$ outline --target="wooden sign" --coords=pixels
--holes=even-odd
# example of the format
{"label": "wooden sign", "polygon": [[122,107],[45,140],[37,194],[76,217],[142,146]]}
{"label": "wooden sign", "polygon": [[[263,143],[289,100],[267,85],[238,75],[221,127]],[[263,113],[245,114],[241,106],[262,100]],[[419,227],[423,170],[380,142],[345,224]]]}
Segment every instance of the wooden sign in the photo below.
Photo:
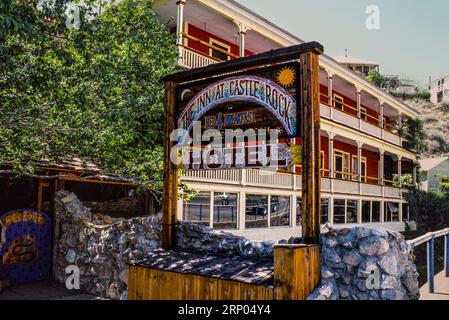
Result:
{"label": "wooden sign", "polygon": [[[202,68],[184,71],[166,77],[165,115],[163,211],[162,220],[162,246],[168,250],[175,245],[175,222],[178,197],[178,163],[171,158],[175,146],[190,147],[190,143],[196,140],[200,143],[190,149],[192,154],[184,157],[193,160],[193,152],[204,151],[203,135],[210,130],[220,133],[239,129],[246,132],[244,142],[218,144],[222,154],[226,148],[233,155],[238,148],[243,149],[242,154],[249,155],[249,148],[259,144],[248,143],[248,137],[271,131],[277,133],[279,138],[302,137],[302,189],[303,217],[302,235],[307,243],[317,244],[319,239],[320,185],[320,115],[319,86],[319,69],[318,58],[324,49],[319,43],[311,42],[212,65]],[[246,159],[240,163],[242,168],[251,167]],[[172,136],[176,130],[175,141]]]}
{"label": "wooden sign", "polygon": [[299,84],[297,80],[299,76],[299,63],[291,63],[247,71],[227,77],[213,78],[180,86],[177,90],[177,126],[189,132],[193,130],[193,122],[202,120],[203,128],[231,129],[240,128],[267,128],[278,129],[281,137],[285,138],[298,136],[300,131],[299,124],[299,113],[297,101],[299,100]]}

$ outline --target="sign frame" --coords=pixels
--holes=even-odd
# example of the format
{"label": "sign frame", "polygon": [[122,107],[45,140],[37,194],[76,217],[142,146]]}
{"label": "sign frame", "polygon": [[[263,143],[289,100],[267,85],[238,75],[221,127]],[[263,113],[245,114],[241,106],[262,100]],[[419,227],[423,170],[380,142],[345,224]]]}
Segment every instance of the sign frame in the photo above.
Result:
{"label": "sign frame", "polygon": [[164,134],[164,171],[163,194],[162,223],[162,245],[164,249],[172,249],[176,242],[176,222],[178,203],[178,169],[176,164],[172,162],[170,157],[171,151],[175,144],[170,138],[173,131],[177,129],[177,90],[178,86],[200,80],[213,81],[226,74],[232,74],[257,68],[294,61],[299,61],[300,69],[298,82],[300,97],[297,103],[300,113],[300,129],[302,140],[302,185],[303,213],[302,236],[306,244],[318,244],[320,232],[320,176],[320,106],[319,83],[319,55],[323,53],[324,49],[322,45],[316,42],[310,42],[288,47],[212,65],[206,67],[179,72],[168,76],[163,79],[165,83],[165,111]]}

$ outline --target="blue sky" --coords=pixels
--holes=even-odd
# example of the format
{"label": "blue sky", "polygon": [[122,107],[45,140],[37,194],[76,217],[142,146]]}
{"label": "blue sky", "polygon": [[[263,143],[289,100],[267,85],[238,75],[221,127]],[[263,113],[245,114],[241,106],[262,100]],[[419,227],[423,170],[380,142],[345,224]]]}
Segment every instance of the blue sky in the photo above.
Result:
{"label": "blue sky", "polygon": [[[318,41],[324,45],[326,53],[331,56],[343,55],[346,47],[351,55],[378,62],[381,66],[381,72],[387,74],[405,74],[423,84],[427,83],[430,75],[435,78],[449,73],[449,1],[444,0],[291,0],[236,0],[254,11],[306,41]],[[368,15],[364,12],[369,5],[377,5],[380,10],[380,30],[369,30],[364,26]]]}

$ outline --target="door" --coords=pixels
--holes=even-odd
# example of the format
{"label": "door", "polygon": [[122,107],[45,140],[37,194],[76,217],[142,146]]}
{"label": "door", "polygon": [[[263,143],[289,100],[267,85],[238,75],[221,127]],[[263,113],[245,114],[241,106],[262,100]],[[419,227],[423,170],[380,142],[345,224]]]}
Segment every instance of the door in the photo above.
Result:
{"label": "door", "polygon": [[29,210],[15,210],[0,216],[0,280],[8,280],[14,284],[25,283],[49,279],[50,275],[51,243],[51,219],[45,214],[37,211]]}

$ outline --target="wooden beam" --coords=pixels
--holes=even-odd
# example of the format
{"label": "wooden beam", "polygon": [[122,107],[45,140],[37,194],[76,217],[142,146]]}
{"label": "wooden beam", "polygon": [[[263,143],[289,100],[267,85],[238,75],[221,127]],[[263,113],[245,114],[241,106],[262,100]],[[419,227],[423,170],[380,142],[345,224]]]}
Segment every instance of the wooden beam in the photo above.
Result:
{"label": "wooden beam", "polygon": [[274,291],[276,300],[305,300],[313,291],[320,282],[320,249],[319,245],[276,245],[274,248],[274,279],[275,289]]}
{"label": "wooden beam", "polygon": [[320,193],[320,149],[320,106],[319,83],[319,53],[312,51],[302,53],[299,57],[301,67],[300,84],[301,90],[300,94],[301,100],[300,106],[301,118],[302,148],[302,207],[303,212],[302,229],[302,235],[306,243],[311,244],[318,244],[320,232],[320,208],[321,204]]}
{"label": "wooden beam", "polygon": [[165,93],[165,102],[164,153],[164,170],[163,193],[162,220],[162,247],[165,249],[169,249],[173,248],[175,244],[174,225],[177,215],[178,176],[178,171],[176,165],[171,162],[170,152],[174,144],[170,140],[170,135],[176,128],[176,83],[172,81],[166,82]]}
{"label": "wooden beam", "polygon": [[211,77],[230,72],[237,71],[242,71],[247,68],[251,68],[259,66],[276,64],[297,59],[302,53],[311,52],[317,54],[321,54],[324,50],[322,45],[317,42],[311,42],[274,50],[254,55],[248,57],[244,57],[208,66],[202,68],[198,68],[176,73],[163,78],[165,82],[171,81],[182,82],[193,81],[207,77]]}

